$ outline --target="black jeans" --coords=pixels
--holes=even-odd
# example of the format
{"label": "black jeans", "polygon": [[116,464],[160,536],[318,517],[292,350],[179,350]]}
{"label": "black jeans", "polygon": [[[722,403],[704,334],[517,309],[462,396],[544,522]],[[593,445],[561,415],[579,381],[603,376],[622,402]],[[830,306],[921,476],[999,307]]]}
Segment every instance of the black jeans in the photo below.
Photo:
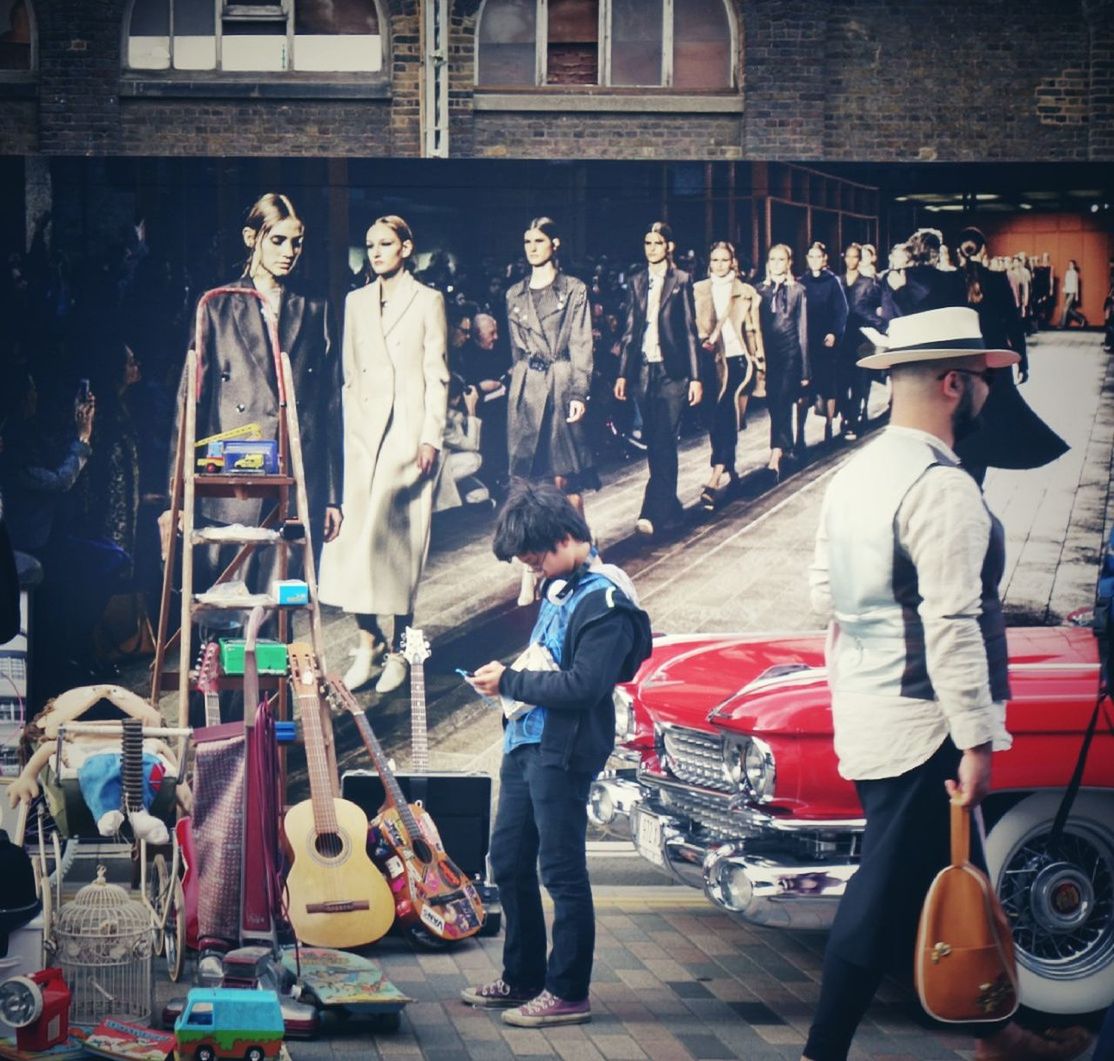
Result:
{"label": "black jeans", "polygon": [[688,379],[677,380],[670,377],[661,363],[642,363],[632,396],[637,401],[643,417],[643,437],[647,447],[649,477],[639,518],[649,519],[658,530],[680,519],[683,508],[677,496],[678,466],[678,431],[687,400],[689,385]]}
{"label": "black jeans", "polygon": [[[885,972],[894,972],[907,979],[912,971],[916,930],[925,896],[936,873],[950,862],[950,811],[944,780],[955,777],[961,754],[949,738],[926,762],[897,777],[855,782],[866,819],[860,864],[840,903],[825,951],[820,997],[803,1055],[815,1061],[844,1061],[855,1032]],[[964,1031],[981,1038],[1003,1028],[1003,1023],[965,1024]],[[976,834],[972,836],[971,861],[981,867],[985,865]]]}
{"label": "black jeans", "polygon": [[[490,850],[492,875],[499,888],[504,914],[503,980],[519,989],[540,991],[542,986],[565,1001],[583,1001],[588,995],[595,943],[595,918],[586,860],[587,803],[591,774],[541,764],[538,744],[522,745],[503,757],[500,773],[500,794]],[[552,947],[546,960],[546,932],[538,876],[540,865],[541,880],[554,903]]]}
{"label": "black jeans", "polygon": [[[734,473],[739,429],[738,400],[746,374],[747,360],[744,356],[726,358],[727,376],[724,392],[715,402],[709,431],[711,447],[710,466],[723,465],[729,472]],[[710,403],[712,399],[710,395],[704,398],[704,403]]]}

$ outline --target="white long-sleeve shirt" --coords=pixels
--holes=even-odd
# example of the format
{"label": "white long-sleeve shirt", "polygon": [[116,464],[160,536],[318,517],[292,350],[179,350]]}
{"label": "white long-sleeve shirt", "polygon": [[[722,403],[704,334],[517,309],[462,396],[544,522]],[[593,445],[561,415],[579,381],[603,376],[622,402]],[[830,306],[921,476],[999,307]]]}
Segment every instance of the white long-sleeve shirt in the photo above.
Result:
{"label": "white long-sleeve shirt", "polygon": [[[982,606],[982,572],[991,532],[991,520],[975,481],[959,467],[954,453],[935,436],[908,428],[889,427],[884,436],[861,453],[832,481],[823,503],[810,578],[813,609],[830,618],[827,651],[836,748],[841,776],[860,780],[895,777],[927,761],[949,734],[961,750],[991,741],[996,751],[1011,746],[1005,726],[1005,704],[991,698],[986,646],[979,623]],[[892,523],[892,545],[906,553],[915,570],[920,603],[917,610],[923,628],[924,659],[934,699],[902,695],[901,680],[907,649],[899,636],[888,635],[886,611],[897,607],[892,600],[863,601],[833,587],[833,564],[846,565],[840,583],[875,564],[876,550],[866,531],[872,516],[887,520],[884,504],[875,512],[879,472],[885,471],[887,448],[900,460],[908,442],[920,440],[944,461],[925,469],[901,497]],[[832,506],[839,506],[841,518],[833,518]]]}

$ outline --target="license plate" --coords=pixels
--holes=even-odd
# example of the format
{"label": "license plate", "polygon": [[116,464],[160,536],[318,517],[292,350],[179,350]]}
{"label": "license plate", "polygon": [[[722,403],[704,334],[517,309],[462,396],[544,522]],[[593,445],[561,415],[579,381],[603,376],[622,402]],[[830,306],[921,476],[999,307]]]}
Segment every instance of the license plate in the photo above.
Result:
{"label": "license plate", "polygon": [[636,815],[637,826],[635,836],[635,842],[638,852],[646,859],[665,869],[666,863],[662,847],[662,828],[660,820],[654,815],[639,811]]}

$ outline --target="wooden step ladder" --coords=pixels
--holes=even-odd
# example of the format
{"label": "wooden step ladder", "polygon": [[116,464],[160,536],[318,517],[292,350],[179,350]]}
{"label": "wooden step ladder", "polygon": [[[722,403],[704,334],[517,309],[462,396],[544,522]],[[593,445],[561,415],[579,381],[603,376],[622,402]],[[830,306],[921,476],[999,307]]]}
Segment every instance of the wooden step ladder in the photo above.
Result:
{"label": "wooden step ladder", "polygon": [[[322,668],[324,660],[321,625],[311,527],[298,417],[289,357],[280,347],[277,324],[262,294],[253,287],[231,286],[208,290],[198,302],[194,346],[187,355],[186,380],[171,490],[171,532],[165,562],[155,656],[152,671],[151,703],[158,704],[161,693],[178,689],[178,726],[189,725],[189,692],[197,677],[190,671],[193,663],[193,624],[208,612],[251,611],[252,604],[201,601],[194,583],[194,549],[218,542],[240,546],[236,553],[212,585],[227,583],[241,571],[258,549],[278,549],[277,578],[287,577],[290,549],[302,549],[304,580],[308,587],[308,603],[300,606],[277,605],[266,586],[266,606],[277,610],[279,640],[290,643],[292,612],[301,611],[309,616],[309,640]],[[278,399],[278,474],[243,471],[199,472],[195,449],[200,376],[199,351],[203,350],[204,307],[212,298],[253,298],[263,304],[276,375]],[[238,536],[214,535],[211,528],[196,527],[196,501],[208,497],[273,500],[274,504],[258,526]],[[168,637],[179,535],[181,542],[180,628]],[[276,691],[278,699],[277,718],[287,718],[286,684],[282,676],[260,675],[261,684]],[[291,502],[293,493],[302,532],[288,537]],[[223,675],[219,680],[220,689],[243,689],[243,677]],[[329,758],[335,763],[331,725],[325,727]],[[177,646],[178,668],[168,667],[168,660]],[[257,533],[260,529],[275,532],[262,540]],[[245,704],[245,717],[256,707]]]}

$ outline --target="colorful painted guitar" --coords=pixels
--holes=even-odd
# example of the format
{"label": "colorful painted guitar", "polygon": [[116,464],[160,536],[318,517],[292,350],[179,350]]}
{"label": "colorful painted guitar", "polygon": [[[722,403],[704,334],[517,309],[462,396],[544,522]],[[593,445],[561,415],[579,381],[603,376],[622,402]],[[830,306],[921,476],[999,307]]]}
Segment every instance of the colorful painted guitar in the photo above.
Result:
{"label": "colorful painted guitar", "polygon": [[[419,801],[412,804],[407,801],[362,708],[340,678],[330,674],[327,679],[331,702],[351,714],[383,784],[386,799],[372,825],[390,852],[384,862],[395,901],[396,916],[403,925],[420,925],[439,939],[454,942],[477,933],[484,922],[484,908],[474,885],[445,852],[435,823]],[[412,636],[409,645],[412,651],[416,643]]]}
{"label": "colorful painted guitar", "polygon": [[316,659],[308,645],[296,642],[287,646],[291,686],[299,707],[311,797],[288,810],[283,823],[286,838],[294,859],[287,877],[287,913],[298,939],[308,945],[340,948],[361,946],[379,939],[390,929],[396,915],[390,886],[366,854],[367,817],[356,804],[333,796],[335,786],[330,778],[321,715]]}

